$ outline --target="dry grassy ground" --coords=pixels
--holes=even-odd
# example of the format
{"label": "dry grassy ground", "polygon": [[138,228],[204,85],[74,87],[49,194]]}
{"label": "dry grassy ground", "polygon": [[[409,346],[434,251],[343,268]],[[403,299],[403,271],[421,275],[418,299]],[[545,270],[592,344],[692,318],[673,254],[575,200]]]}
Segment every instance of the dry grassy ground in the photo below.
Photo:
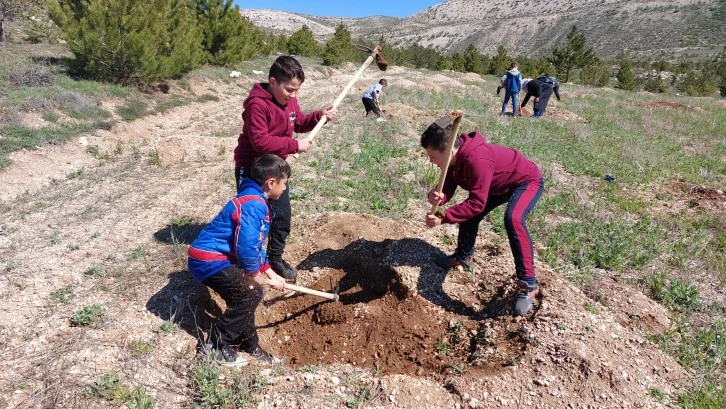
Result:
{"label": "dry grassy ground", "polygon": [[[644,336],[664,331],[670,325],[668,314],[661,306],[628,285],[606,276],[599,280],[598,299],[592,299],[538,260],[544,295],[533,316],[515,319],[508,315],[513,266],[506,241],[489,228],[481,229],[474,275],[456,271],[446,275],[432,266],[430,254],[452,250],[455,228],[426,230],[420,221],[427,207],[424,201],[410,201],[398,217],[315,211],[316,203],[338,203],[342,209],[355,208],[350,199],[322,192],[322,183],[311,183],[325,160],[340,154],[335,148],[362,132],[388,142],[410,141],[404,159],[415,165],[407,176],[424,193],[416,172],[428,168],[416,145],[421,127],[444,112],[439,108],[421,109],[397,100],[383,105],[390,122],[380,124],[363,117],[359,94],[382,75],[369,69],[341,106],[339,118],[321,132],[314,151],[293,160],[296,217],[288,251],[291,262],[301,263],[300,284],[322,287],[330,275],[390,273],[405,297],[343,302],[343,319],[330,323],[314,319],[316,307],[308,297],[277,301],[259,307],[257,319],[264,344],[288,363],[274,368],[253,362],[238,370],[224,369],[215,379],[232,389],[247,375],[256,379],[247,390],[260,407],[452,407],[668,407],[689,374]],[[4,270],[0,278],[0,390],[6,407],[107,407],[126,402],[100,386],[99,378],[110,373],[123,376],[119,384],[132,391],[141,386],[160,408],[187,407],[201,398],[195,349],[204,327],[198,320],[204,292],[186,273],[186,244],[234,193],[232,155],[240,122],[241,103],[251,85],[263,78],[249,71],[233,81],[192,79],[190,91],[198,95],[213,92],[220,100],[193,104],[89,134],[63,145],[13,153],[10,165],[0,173],[2,215],[0,249]],[[494,111],[470,115],[495,115],[500,102],[493,94],[495,85],[475,75],[431,73],[392,67],[385,75],[391,85],[413,92],[454,92],[475,86]],[[301,107],[308,112],[333,99],[351,77],[354,65],[332,68],[311,67],[300,94]],[[101,318],[90,325],[78,325],[78,312],[89,306],[103,307]],[[551,121],[582,121],[553,101]],[[331,252],[343,260],[367,255],[352,268],[326,261]],[[381,332],[389,322],[402,322],[398,333]],[[553,168],[545,171],[566,181],[572,176]],[[89,155],[87,146],[95,146],[102,155]],[[532,119],[499,118],[502,127],[512,120]],[[143,399],[126,397],[140,407]],[[280,295],[270,291],[268,301]],[[395,359],[409,360],[397,366]]]}

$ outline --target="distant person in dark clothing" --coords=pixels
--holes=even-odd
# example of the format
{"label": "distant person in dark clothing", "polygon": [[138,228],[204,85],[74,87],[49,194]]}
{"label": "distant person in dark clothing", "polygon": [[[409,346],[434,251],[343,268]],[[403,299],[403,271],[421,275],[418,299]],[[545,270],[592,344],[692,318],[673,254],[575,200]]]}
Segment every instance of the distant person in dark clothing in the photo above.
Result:
{"label": "distant person in dark clothing", "polygon": [[[546,112],[546,108],[550,98],[554,90],[554,88],[552,84],[545,82],[540,79],[534,79],[526,83],[526,94],[522,102],[521,107],[524,108],[531,97],[534,97],[534,117],[541,117]],[[559,91],[556,94],[558,101],[560,100]],[[557,84],[558,88],[559,84]]]}

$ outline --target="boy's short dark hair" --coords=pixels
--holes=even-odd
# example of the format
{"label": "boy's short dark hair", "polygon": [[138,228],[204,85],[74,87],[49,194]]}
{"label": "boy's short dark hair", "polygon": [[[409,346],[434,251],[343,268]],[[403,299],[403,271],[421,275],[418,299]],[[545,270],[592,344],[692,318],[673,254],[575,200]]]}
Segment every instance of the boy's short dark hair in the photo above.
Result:
{"label": "boy's short dark hair", "polygon": [[[449,134],[451,133],[453,126],[453,119],[449,116],[444,116],[433,123],[424,131],[421,137],[421,146],[425,149],[432,149],[443,152],[447,146]],[[460,138],[455,139],[454,147],[458,148],[461,144]]]}
{"label": "boy's short dark hair", "polygon": [[305,79],[305,75],[302,67],[298,61],[292,56],[279,56],[271,66],[269,72],[269,77],[275,78],[275,80],[282,83],[290,81],[295,78],[299,79],[302,85]]}
{"label": "boy's short dark hair", "polygon": [[263,185],[266,180],[272,178],[279,180],[285,177],[290,178],[291,176],[291,167],[284,159],[274,154],[265,154],[256,159],[252,166],[250,178],[258,184]]}
{"label": "boy's short dark hair", "polygon": [[387,86],[388,84],[386,79],[381,79],[379,82],[380,85],[388,87]]}

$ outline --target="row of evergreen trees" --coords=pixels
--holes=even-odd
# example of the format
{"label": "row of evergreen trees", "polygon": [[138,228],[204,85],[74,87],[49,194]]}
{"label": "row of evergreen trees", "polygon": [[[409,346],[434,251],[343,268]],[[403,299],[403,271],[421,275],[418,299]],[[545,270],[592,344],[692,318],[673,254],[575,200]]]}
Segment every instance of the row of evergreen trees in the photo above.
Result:
{"label": "row of evergreen trees", "polygon": [[266,40],[268,36],[242,16],[231,0],[58,0],[50,3],[50,17],[61,30],[62,34],[75,57],[72,68],[80,75],[98,80],[125,83],[144,83],[177,77],[203,64],[232,65],[273,51],[274,43]]}
{"label": "row of evergreen trees", "polygon": [[[59,28],[75,57],[72,67],[77,74],[98,80],[123,83],[148,83],[177,77],[203,64],[232,66],[242,61],[277,51],[296,55],[321,58],[325,65],[336,65],[347,61],[359,62],[367,57],[356,49],[356,43],[374,47],[374,42],[353,38],[347,27],[342,23],[337,26],[333,35],[325,44],[318,43],[309,27],[305,26],[290,35],[266,33],[247,20],[231,0],[55,0],[50,2],[49,16]],[[573,25],[562,45],[551,48],[551,56],[536,58],[509,55],[504,46],[499,46],[494,56],[484,55],[471,43],[464,51],[445,55],[433,49],[419,46],[391,47],[382,36],[378,41],[387,60],[393,65],[484,74],[502,75],[513,61],[517,61],[520,69],[527,77],[546,73],[555,74],[564,82],[575,80],[586,85],[609,86],[614,73],[619,88],[627,90],[644,89],[654,92],[663,92],[672,85],[692,95],[711,95],[719,87],[722,95],[726,95],[726,49],[714,61],[703,63],[699,66],[692,62],[671,64],[662,59],[655,62],[630,62],[624,54],[614,61],[606,61],[596,56],[592,48],[587,47],[585,35]],[[634,68],[654,73],[645,79],[634,74]],[[24,0],[0,0],[0,3],[17,3]],[[668,79],[660,74],[666,71],[673,73]],[[619,68],[615,74],[612,67],[617,64]]]}

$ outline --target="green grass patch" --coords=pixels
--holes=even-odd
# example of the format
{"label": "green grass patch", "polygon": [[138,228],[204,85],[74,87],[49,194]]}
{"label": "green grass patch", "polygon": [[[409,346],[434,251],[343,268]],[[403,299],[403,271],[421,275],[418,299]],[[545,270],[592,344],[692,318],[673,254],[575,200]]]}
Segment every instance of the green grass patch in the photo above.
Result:
{"label": "green grass patch", "polygon": [[95,305],[88,305],[77,311],[71,316],[70,320],[71,326],[89,326],[93,324],[97,323],[101,321],[105,315],[105,308],[101,306],[93,304]]}
{"label": "green grass patch", "polygon": [[224,374],[228,379],[224,382],[219,381],[222,370],[219,362],[205,357],[194,362],[189,372],[194,393],[194,403],[202,408],[242,408],[256,406],[260,399],[260,395],[268,388],[268,380],[258,372],[238,371],[233,370]]}

